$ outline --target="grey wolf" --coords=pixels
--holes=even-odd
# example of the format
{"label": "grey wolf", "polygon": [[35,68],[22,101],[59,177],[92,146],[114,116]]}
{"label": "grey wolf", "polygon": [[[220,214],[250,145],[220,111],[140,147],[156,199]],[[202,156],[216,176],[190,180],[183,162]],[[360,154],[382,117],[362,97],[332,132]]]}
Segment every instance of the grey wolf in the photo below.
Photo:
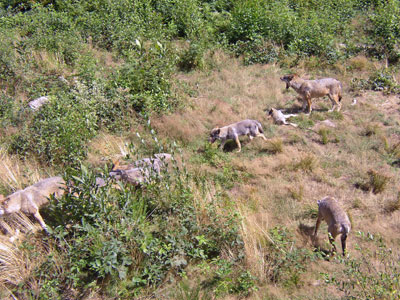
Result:
{"label": "grey wolf", "polygon": [[288,122],[285,120],[291,117],[296,116],[296,114],[288,114],[286,115],[281,112],[281,111],[274,108],[271,108],[268,114],[269,116],[273,118],[275,124],[280,125],[290,125],[294,127],[298,127],[298,125],[293,123]]}
{"label": "grey wolf", "polygon": [[304,112],[307,109],[308,114],[311,113],[312,107],[311,99],[321,97],[328,95],[328,96],[332,103],[332,109],[329,111],[333,111],[337,105],[337,111],[340,111],[341,107],[342,91],[342,86],[341,82],[333,78],[325,78],[314,80],[307,80],[303,79],[296,75],[285,75],[279,79],[286,83],[286,89],[290,89],[288,88],[291,87],[299,94],[303,102],[303,108]]}
{"label": "grey wolf", "polygon": [[337,200],[328,196],[320,200],[317,201],[318,205],[318,218],[315,226],[314,237],[316,237],[318,229],[322,220],[325,220],[328,225],[329,240],[333,247],[333,252],[336,252],[336,247],[334,243],[335,239],[338,235],[341,235],[341,242],[342,246],[343,256],[345,255],[346,247],[346,240],[351,228],[351,224],[347,214],[346,213],[339,204]]}
{"label": "grey wolf", "polygon": [[32,185],[27,187],[23,190],[19,190],[8,196],[4,200],[0,202],[0,215],[11,214],[11,213],[22,212],[26,214],[32,214],[37,220],[45,231],[48,231],[45,223],[39,212],[40,207],[48,203],[49,198],[52,194],[57,198],[63,195],[66,187],[65,182],[62,177],[56,177],[51,177],[40,181]]}
{"label": "grey wolf", "polygon": [[217,139],[221,141],[220,148],[222,150],[227,140],[231,139],[235,141],[238,147],[237,153],[241,151],[241,145],[239,140],[239,136],[247,135],[251,141],[255,137],[260,137],[267,140],[263,133],[261,123],[255,120],[251,120],[247,119],[242,121],[219,128],[215,128],[211,130],[209,140],[210,143],[214,143]]}
{"label": "grey wolf", "polygon": [[[167,162],[172,159],[172,155],[167,153],[159,153],[154,155],[154,157],[148,158],[144,158],[136,161],[130,164],[124,165],[120,164],[119,160],[113,163],[112,169],[109,173],[110,177],[116,180],[122,180],[128,182],[137,186],[141,184],[150,182],[154,176],[161,176],[161,170],[167,167]],[[103,178],[98,177],[96,180],[96,184],[98,187],[102,187],[106,185],[106,183]]]}

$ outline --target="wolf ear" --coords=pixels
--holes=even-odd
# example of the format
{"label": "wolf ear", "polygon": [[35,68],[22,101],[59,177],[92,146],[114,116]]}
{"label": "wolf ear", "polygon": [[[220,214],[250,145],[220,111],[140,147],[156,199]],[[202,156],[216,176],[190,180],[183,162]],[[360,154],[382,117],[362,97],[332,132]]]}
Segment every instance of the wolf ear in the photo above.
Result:
{"label": "wolf ear", "polygon": [[215,131],[217,133],[215,134],[220,134],[220,128],[219,128]]}
{"label": "wolf ear", "polygon": [[269,115],[272,115],[273,114],[273,110],[271,109],[270,108]]}
{"label": "wolf ear", "polygon": [[113,163],[112,166],[111,171],[117,170],[120,165],[120,163],[119,159],[116,159],[111,162]]}

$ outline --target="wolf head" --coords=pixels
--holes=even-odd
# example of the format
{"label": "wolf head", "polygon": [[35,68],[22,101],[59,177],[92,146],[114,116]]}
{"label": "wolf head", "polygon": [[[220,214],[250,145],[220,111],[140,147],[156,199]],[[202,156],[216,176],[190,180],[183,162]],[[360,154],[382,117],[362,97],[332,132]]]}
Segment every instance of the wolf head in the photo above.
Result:
{"label": "wolf head", "polygon": [[212,129],[210,133],[209,140],[210,143],[214,143],[217,139],[220,139],[220,128],[215,128],[213,129]]}
{"label": "wolf head", "polygon": [[286,84],[286,89],[289,89],[290,85],[290,83],[293,79],[296,76],[294,75],[286,75],[282,77],[281,76],[280,80],[285,82]]}

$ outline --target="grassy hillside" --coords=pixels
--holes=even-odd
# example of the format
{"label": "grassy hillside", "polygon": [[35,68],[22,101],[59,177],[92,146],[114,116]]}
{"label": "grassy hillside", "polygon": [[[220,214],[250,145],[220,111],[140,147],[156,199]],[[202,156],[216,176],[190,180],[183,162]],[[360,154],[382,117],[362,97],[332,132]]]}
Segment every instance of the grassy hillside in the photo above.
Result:
{"label": "grassy hillside", "polygon": [[[51,228],[49,235],[41,232],[35,221],[22,215],[0,218],[0,294],[2,299],[239,299],[399,299],[398,233],[400,212],[399,169],[400,164],[399,71],[399,1],[325,1],[322,5],[312,1],[97,1],[87,2],[65,1],[11,1],[1,3],[0,35],[2,42],[0,52],[0,194],[6,195],[46,177],[62,174],[70,183],[68,194],[42,210],[45,221]],[[95,177],[105,177],[114,161],[130,162],[160,152],[172,153],[175,158],[163,176],[139,189],[122,183],[96,188]],[[315,100],[311,116],[298,112],[301,106],[293,90],[287,90],[279,77],[288,73],[296,73],[305,78],[334,77],[343,82],[344,94],[341,112],[327,112],[331,105],[327,98]],[[326,223],[322,224],[316,242],[311,237],[317,214],[317,201],[327,195],[335,196],[350,216],[353,227],[348,239],[349,257],[330,257]],[[233,142],[227,143],[224,152],[207,142],[210,129],[248,118],[261,121],[268,140],[242,138],[242,153],[237,153]],[[299,113],[290,120],[300,127],[274,125],[265,112],[272,107]],[[49,103],[33,113],[27,102],[41,96],[49,96]],[[22,232],[16,243],[10,243],[7,233],[17,229]],[[325,125],[329,119],[335,127]]]}

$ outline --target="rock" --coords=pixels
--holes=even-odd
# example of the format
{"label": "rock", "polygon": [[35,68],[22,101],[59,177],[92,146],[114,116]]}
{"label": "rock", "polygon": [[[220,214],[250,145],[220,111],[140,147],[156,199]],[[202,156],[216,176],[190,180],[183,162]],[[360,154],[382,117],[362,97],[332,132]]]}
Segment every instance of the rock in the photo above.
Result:
{"label": "rock", "polygon": [[43,96],[41,97],[36,99],[29,102],[28,105],[33,111],[37,110],[42,106],[48,102],[50,100],[49,97],[45,96]]}
{"label": "rock", "polygon": [[336,124],[335,124],[331,121],[327,119],[328,120],[321,121],[318,123],[329,127],[331,127],[336,128]]}

